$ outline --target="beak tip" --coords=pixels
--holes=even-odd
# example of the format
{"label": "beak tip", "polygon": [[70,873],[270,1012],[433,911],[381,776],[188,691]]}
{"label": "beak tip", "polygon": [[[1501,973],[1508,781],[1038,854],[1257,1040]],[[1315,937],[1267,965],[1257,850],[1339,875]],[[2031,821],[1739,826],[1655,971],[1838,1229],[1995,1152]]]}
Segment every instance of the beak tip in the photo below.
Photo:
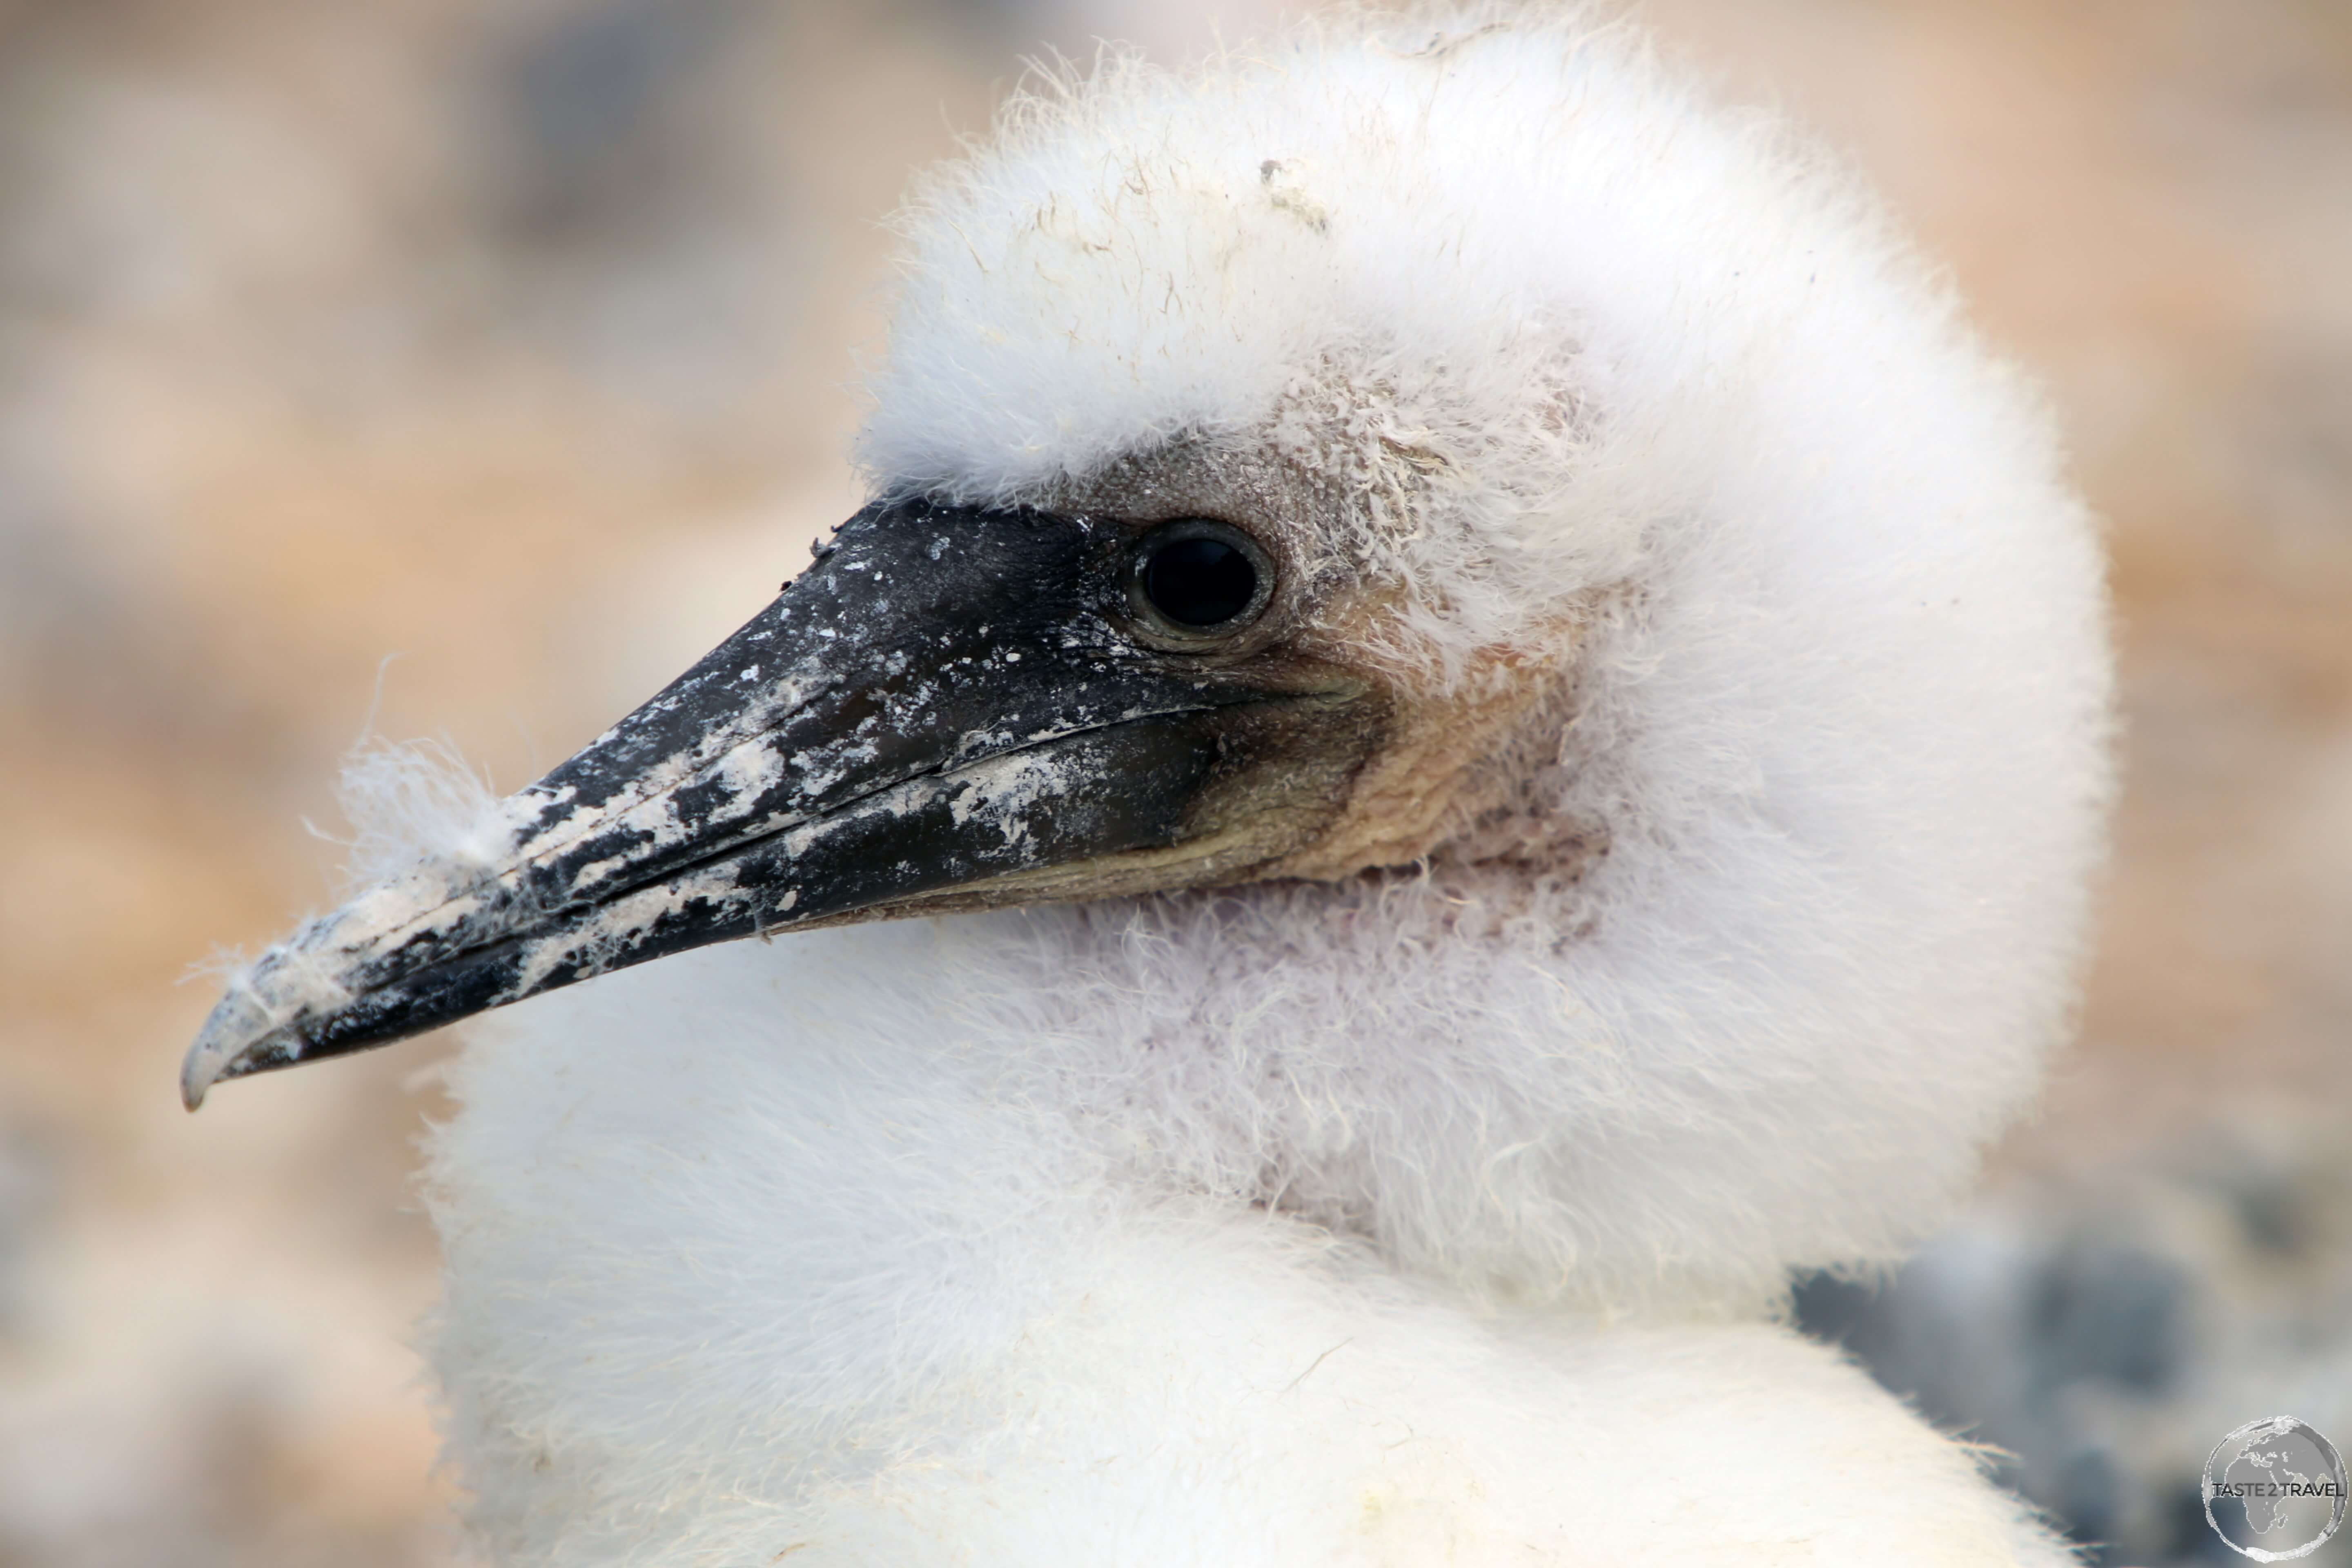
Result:
{"label": "beak tip", "polygon": [[220,1079],[227,1064],[211,1029],[207,1028],[187,1052],[180,1073],[180,1093],[184,1108],[191,1113],[200,1109],[210,1088]]}
{"label": "beak tip", "polygon": [[191,1113],[201,1107],[210,1089],[216,1083],[299,1058],[302,1047],[300,1037],[273,1023],[245,989],[236,986],[215,1005],[184,1057],[180,1076],[181,1099]]}

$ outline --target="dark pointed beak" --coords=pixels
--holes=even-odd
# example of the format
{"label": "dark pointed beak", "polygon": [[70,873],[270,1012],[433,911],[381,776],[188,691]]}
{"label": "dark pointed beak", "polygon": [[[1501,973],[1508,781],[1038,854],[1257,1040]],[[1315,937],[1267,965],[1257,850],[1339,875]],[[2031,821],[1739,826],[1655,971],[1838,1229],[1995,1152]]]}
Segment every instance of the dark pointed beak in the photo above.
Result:
{"label": "dark pointed beak", "polygon": [[295,932],[232,984],[185,1058],[182,1092],[193,1109],[214,1082],[386,1043],[605,972],[715,942],[861,919],[1245,880],[1313,838],[1334,816],[1382,727],[1381,703],[1362,680],[1273,645],[1175,647],[1137,631],[1129,610],[1136,531],[1101,519],[909,504],[867,508],[771,605],[675,683],[542,780],[502,802],[477,855],[426,862]]}

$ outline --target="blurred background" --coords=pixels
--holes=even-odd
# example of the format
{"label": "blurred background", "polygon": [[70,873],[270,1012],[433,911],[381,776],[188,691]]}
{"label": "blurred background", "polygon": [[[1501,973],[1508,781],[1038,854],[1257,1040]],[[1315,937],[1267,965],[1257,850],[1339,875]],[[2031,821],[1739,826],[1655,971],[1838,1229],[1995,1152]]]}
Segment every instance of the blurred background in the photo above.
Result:
{"label": "blurred background", "polygon": [[[559,759],[751,614],[857,499],[844,461],[861,356],[877,352],[888,212],[909,171],[979,129],[1028,54],[1118,36],[1175,58],[1285,14],[1269,0],[0,0],[0,1565],[401,1565],[455,1561],[413,1328],[433,1298],[434,1248],[408,1182],[444,1040],[238,1086],[192,1121],[175,1102],[176,1060],[215,994],[184,977],[219,946],[255,948],[335,892],[337,761],[361,734],[444,737],[508,789]],[[2124,658],[2128,782],[2081,1047],[2063,1063],[2044,1116],[2000,1152],[1984,1201],[1890,1288],[1805,1281],[1801,1312],[1946,1422],[2012,1452],[2006,1474],[2118,1563],[2221,1560],[2196,1492],[2206,1451],[2241,1422],[2287,1412],[2352,1445],[2352,6],[2344,0],[1647,0],[1635,13],[1736,95],[1785,105],[1869,172],[1964,288],[1985,331],[2049,385],[2113,544]]]}

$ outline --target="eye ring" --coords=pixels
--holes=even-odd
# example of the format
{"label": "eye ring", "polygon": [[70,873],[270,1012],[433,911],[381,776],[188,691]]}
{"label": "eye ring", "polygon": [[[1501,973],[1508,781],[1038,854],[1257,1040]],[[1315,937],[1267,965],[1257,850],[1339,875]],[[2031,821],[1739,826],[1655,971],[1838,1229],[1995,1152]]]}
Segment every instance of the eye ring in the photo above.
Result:
{"label": "eye ring", "polygon": [[1257,620],[1271,602],[1276,574],[1267,552],[1244,531],[1213,519],[1189,518],[1163,523],[1137,542],[1129,575],[1129,600],[1139,621],[1163,637],[1185,642],[1228,637]]}

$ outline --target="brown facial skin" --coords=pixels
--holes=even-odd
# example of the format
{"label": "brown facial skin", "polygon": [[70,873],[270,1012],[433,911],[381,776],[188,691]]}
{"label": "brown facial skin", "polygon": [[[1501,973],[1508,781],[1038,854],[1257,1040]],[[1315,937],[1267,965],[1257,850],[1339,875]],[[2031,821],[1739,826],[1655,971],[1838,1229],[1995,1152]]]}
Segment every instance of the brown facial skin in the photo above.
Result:
{"label": "brown facial skin", "polygon": [[1266,447],[1229,447],[1180,441],[1051,492],[1055,507],[1111,515],[1142,525],[1190,516],[1215,516],[1250,531],[1278,561],[1286,590],[1264,619],[1234,643],[1233,658],[1276,650],[1367,685],[1376,694],[1381,735],[1327,815],[1285,853],[1251,866],[1244,879],[1339,880],[1372,868],[1407,867],[1449,857],[1478,860],[1528,857],[1569,866],[1594,852],[1599,839],[1593,825],[1530,820],[1524,784],[1553,761],[1574,704],[1573,657],[1595,612],[1586,605],[1540,627],[1548,658],[1517,648],[1486,649],[1447,682],[1413,657],[1402,624],[1401,586],[1380,580],[1343,542],[1361,532],[1349,499]]}

